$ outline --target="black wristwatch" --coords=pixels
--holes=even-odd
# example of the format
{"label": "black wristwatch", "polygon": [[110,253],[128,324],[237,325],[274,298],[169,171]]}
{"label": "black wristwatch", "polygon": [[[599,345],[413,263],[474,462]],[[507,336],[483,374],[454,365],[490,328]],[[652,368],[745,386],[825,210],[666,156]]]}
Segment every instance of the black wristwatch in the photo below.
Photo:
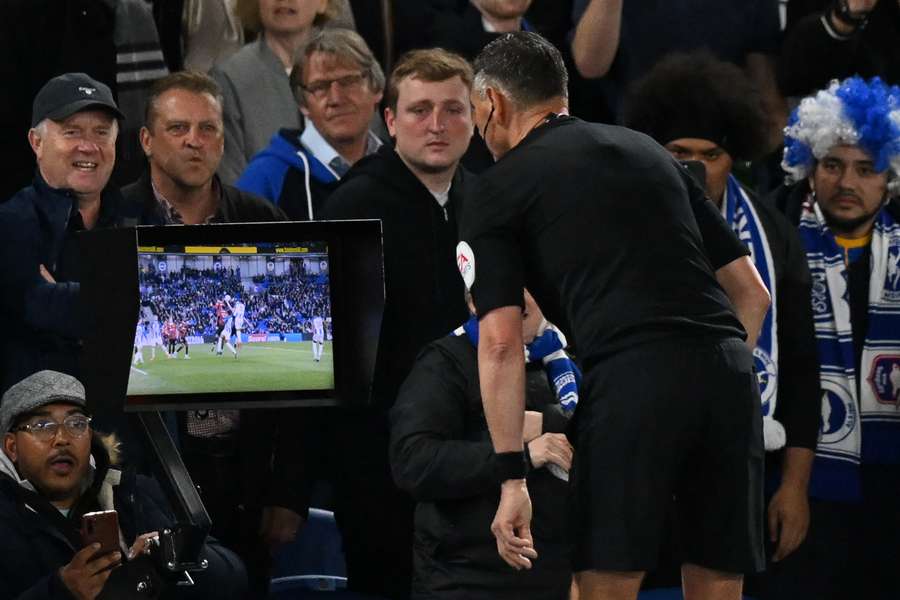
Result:
{"label": "black wristwatch", "polygon": [[854,13],[850,11],[848,1],[846,0],[834,0],[832,8],[832,14],[835,18],[857,30],[864,28],[868,22],[869,18],[869,12]]}
{"label": "black wristwatch", "polygon": [[512,479],[524,479],[527,475],[529,466],[527,457],[525,451],[511,452],[495,453],[494,457],[495,475],[495,479],[499,483]]}

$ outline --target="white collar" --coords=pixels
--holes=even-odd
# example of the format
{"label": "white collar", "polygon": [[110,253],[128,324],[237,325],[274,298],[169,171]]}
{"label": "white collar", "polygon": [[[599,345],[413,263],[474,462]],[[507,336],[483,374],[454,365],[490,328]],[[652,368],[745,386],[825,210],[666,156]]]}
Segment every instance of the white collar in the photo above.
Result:
{"label": "white collar", "polygon": [[[305,127],[300,136],[300,141],[320,163],[330,167],[331,162],[336,158],[340,158],[344,160],[340,155],[321,134],[317,129],[311,119],[305,118]],[[366,155],[374,153],[382,144],[381,140],[370,131],[367,131]]]}

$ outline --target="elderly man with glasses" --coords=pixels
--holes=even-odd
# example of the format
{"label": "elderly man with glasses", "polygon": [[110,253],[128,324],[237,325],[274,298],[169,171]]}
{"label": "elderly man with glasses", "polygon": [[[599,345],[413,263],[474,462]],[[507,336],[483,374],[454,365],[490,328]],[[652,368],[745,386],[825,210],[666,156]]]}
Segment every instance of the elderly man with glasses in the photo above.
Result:
{"label": "elderly man with glasses", "polygon": [[352,165],[364,157],[377,151],[383,142],[370,130],[385,84],[385,76],[364,40],[353,31],[344,29],[324,29],[311,38],[291,72],[291,84],[304,119],[304,130],[282,129],[273,136],[269,145],[253,157],[236,185],[239,189],[265,197],[277,205],[293,220],[312,220],[318,218],[326,200]]}
{"label": "elderly man with glasses", "polygon": [[[173,520],[154,482],[118,466],[118,444],[114,438],[92,431],[82,384],[72,376],[45,369],[26,378],[7,390],[0,403],[0,430],[3,434],[3,451],[0,455],[0,534],[4,557],[0,564],[0,598],[94,599],[103,593],[104,597],[132,598],[138,581],[149,576],[159,586],[165,587],[146,553],[156,532],[172,527]],[[210,584],[217,584],[216,597],[240,598],[246,585],[243,566],[235,556],[215,543],[208,543],[201,553],[210,566],[195,578],[195,586],[164,588],[162,598],[212,598]],[[116,509],[119,523],[119,550],[97,556],[98,544],[84,546],[80,534],[81,519],[87,512]]]}

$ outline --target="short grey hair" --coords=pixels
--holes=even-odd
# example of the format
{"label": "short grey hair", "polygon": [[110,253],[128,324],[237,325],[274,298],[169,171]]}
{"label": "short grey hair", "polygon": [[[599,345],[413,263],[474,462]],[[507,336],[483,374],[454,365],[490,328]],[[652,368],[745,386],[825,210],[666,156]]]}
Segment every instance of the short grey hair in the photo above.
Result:
{"label": "short grey hair", "polygon": [[[45,118],[33,127],[31,129],[35,131],[40,138],[45,138],[48,133],[48,124],[51,119]],[[117,118],[113,117],[113,139],[116,140],[119,132],[119,123]]]}
{"label": "short grey hair", "polygon": [[517,109],[526,109],[554,98],[568,99],[568,74],[561,54],[552,44],[538,34],[530,32],[516,32],[502,35],[487,45],[476,58],[474,65],[476,92],[483,98],[487,87],[494,87],[508,96]]}
{"label": "short grey hair", "polygon": [[353,30],[341,28],[325,28],[314,33],[305,46],[293,66],[290,77],[291,87],[299,104],[305,106],[306,101],[302,90],[304,75],[304,71],[306,64],[313,53],[324,53],[333,55],[340,61],[345,61],[358,65],[369,84],[370,89],[376,92],[383,92],[385,85],[385,77],[384,72],[363,38]]}

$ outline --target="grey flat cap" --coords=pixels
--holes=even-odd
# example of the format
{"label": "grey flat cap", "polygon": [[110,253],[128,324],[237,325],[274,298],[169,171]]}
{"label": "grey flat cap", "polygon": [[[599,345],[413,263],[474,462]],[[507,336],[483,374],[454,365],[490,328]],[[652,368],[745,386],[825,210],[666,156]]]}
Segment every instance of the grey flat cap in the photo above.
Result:
{"label": "grey flat cap", "polygon": [[84,387],[78,380],[67,374],[49,370],[44,370],[31,375],[9,388],[4,394],[0,403],[0,433],[5,434],[18,417],[31,412],[43,406],[58,402],[62,402],[84,407],[86,406]]}

